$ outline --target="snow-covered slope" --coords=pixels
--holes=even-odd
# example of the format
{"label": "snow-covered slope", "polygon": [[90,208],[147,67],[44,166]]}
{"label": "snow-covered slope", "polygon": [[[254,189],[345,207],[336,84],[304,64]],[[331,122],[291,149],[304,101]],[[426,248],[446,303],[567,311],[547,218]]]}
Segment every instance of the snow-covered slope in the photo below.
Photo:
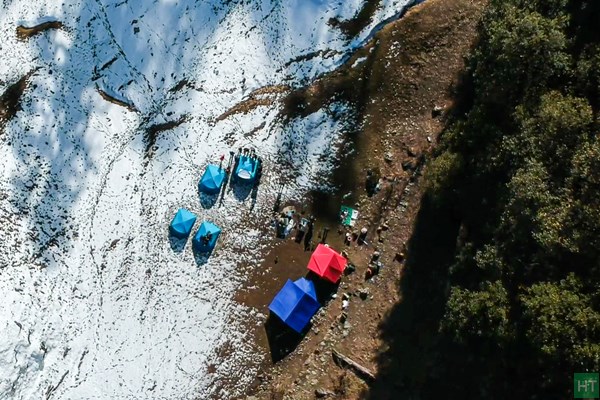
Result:
{"label": "snow-covered slope", "polygon": [[[1,0],[0,5],[0,92],[36,67],[21,109],[0,135],[0,399],[60,398],[65,399],[229,398],[243,391],[258,364],[235,317],[242,314],[231,298],[244,276],[238,264],[257,265],[265,241],[252,226],[265,221],[284,175],[288,198],[325,182],[321,170],[334,162],[332,148],[338,139],[341,122],[333,116],[345,109],[339,104],[283,127],[276,120],[278,105],[259,107],[247,114],[235,114],[217,123],[216,118],[256,89],[270,85],[300,85],[337,66],[348,52],[368,36],[371,28],[398,12],[408,0],[384,0],[372,23],[358,37],[348,39],[326,22],[331,18],[350,19],[361,7],[363,1],[289,0],[153,0],[38,0]],[[227,192],[222,205],[201,206],[196,186],[203,167],[231,149],[254,144],[268,165],[253,208],[248,193]],[[168,222],[178,208],[183,206],[224,227],[218,249],[209,260],[198,266],[188,245],[183,251],[170,243],[167,234]],[[16,25],[34,25],[47,20],[60,20],[65,26],[20,42],[16,36]],[[172,129],[148,136],[149,127],[171,121],[183,122]],[[214,392],[220,375],[237,379],[237,386]],[[236,350],[224,360],[216,350],[225,345]],[[129,108],[105,101],[100,92],[129,104]],[[282,168],[281,148],[295,150]]]}

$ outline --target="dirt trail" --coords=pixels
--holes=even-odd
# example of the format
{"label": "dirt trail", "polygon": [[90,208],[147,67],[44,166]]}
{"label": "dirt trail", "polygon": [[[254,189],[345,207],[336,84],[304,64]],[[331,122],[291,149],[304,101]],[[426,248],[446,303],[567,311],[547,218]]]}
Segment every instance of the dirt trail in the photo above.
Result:
{"label": "dirt trail", "polygon": [[[394,304],[402,301],[398,290],[404,266],[397,256],[411,236],[422,195],[421,172],[445,125],[446,115],[454,106],[456,88],[461,82],[464,60],[476,39],[476,28],[486,0],[430,0],[410,10],[401,20],[387,25],[363,48],[356,52],[344,66],[307,87],[290,93],[284,100],[286,116],[307,115],[332,101],[346,100],[356,108],[357,129],[347,137],[349,151],[333,175],[340,191],[333,195],[315,193],[308,195],[304,207],[307,213],[316,212],[319,219],[315,235],[326,225],[331,228],[327,241],[336,249],[347,251],[351,262],[356,266],[356,272],[343,278],[335,299],[330,300],[315,319],[311,329],[291,353],[276,363],[268,363],[259,377],[259,386],[250,398],[271,399],[312,399],[316,397],[351,399],[369,396],[369,386],[354,373],[335,364],[331,351],[336,350],[377,374],[380,362],[387,345],[380,337],[380,325]],[[268,302],[287,279],[304,275],[309,254],[289,238],[276,246],[239,296],[240,301],[268,315]],[[356,205],[361,214],[355,228],[367,227],[369,246],[343,245],[335,220],[340,204]],[[364,278],[368,263],[376,246],[384,267],[379,275],[366,282]],[[256,331],[258,345],[268,354],[276,350],[261,326]],[[350,300],[345,323],[340,322],[342,295],[347,293]],[[380,398],[394,398],[394,385],[377,393]],[[369,198],[366,186],[378,184],[378,192]]]}

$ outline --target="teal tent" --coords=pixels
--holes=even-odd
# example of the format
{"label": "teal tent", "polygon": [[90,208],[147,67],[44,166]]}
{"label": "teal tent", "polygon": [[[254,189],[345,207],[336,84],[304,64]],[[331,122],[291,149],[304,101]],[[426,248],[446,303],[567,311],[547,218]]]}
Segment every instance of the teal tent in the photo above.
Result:
{"label": "teal tent", "polygon": [[214,194],[219,192],[223,183],[225,180],[226,175],[224,170],[218,166],[209,163],[199,183],[199,188],[201,192],[209,193]]}
{"label": "teal tent", "polygon": [[245,155],[241,155],[239,158],[237,167],[235,172],[237,177],[243,181],[251,182],[256,178],[258,170],[260,166],[260,161],[258,158]]}
{"label": "teal tent", "polygon": [[201,225],[194,237],[192,241],[195,250],[199,252],[211,252],[216,245],[217,239],[221,232],[220,228],[211,222],[205,221]]}
{"label": "teal tent", "polygon": [[179,238],[186,238],[190,233],[195,222],[197,218],[195,214],[185,209],[181,208],[177,212],[172,220],[169,228],[172,235]]}

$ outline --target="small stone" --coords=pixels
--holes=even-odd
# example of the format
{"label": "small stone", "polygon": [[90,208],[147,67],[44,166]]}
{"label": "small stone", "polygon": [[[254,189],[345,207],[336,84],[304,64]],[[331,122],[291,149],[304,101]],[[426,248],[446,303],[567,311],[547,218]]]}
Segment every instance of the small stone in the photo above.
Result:
{"label": "small stone", "polygon": [[416,169],[416,163],[413,161],[407,161],[402,163],[402,167],[404,171],[412,171]]}
{"label": "small stone", "polygon": [[318,398],[323,398],[332,395],[333,393],[321,388],[315,390],[315,396]]}
{"label": "small stone", "polygon": [[340,323],[342,323],[346,322],[347,318],[348,317],[346,312],[342,312],[340,316]]}
{"label": "small stone", "polygon": [[386,154],[385,152],[384,160],[389,163],[391,163],[393,160],[393,156],[391,152],[387,152]]}
{"label": "small stone", "polygon": [[366,300],[369,294],[369,290],[366,288],[363,288],[359,289],[359,296],[362,300]]}

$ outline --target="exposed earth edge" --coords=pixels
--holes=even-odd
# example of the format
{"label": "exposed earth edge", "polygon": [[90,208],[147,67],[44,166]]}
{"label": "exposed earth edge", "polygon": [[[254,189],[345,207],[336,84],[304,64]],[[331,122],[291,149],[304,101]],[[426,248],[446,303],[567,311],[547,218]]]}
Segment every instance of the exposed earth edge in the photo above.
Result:
{"label": "exposed earth edge", "polygon": [[[393,382],[382,382],[378,375],[388,344],[381,338],[381,326],[385,323],[391,309],[402,300],[400,286],[404,265],[397,255],[406,251],[404,245],[411,237],[423,194],[422,171],[457,101],[456,95],[465,67],[465,58],[477,39],[477,27],[486,4],[486,0],[430,0],[413,8],[400,20],[390,23],[379,32],[342,67],[307,87],[289,94],[286,100],[286,110],[290,117],[309,114],[335,100],[346,100],[356,108],[358,130],[349,134],[348,146],[355,150],[343,159],[335,177],[338,193],[319,203],[319,209],[334,213],[339,207],[343,195],[352,192],[343,202],[356,205],[361,214],[354,229],[369,228],[369,246],[358,246],[354,241],[350,246],[342,247],[343,230],[332,230],[327,241],[338,249],[347,251],[350,262],[356,266],[356,272],[343,278],[335,299],[331,300],[314,319],[312,328],[292,353],[282,360],[266,368],[261,377],[262,382],[250,399],[314,399],[395,398],[396,390]],[[253,290],[258,290],[267,283],[264,277],[270,270],[282,265],[306,265],[309,255],[298,246],[290,245],[289,240],[270,252],[261,268],[262,276],[255,279]],[[377,381],[369,385],[352,371],[336,365],[332,356],[335,349],[375,373]],[[374,278],[365,282],[365,272],[375,246],[380,253],[384,269]],[[368,170],[379,179],[380,191],[371,197],[367,196],[366,187]],[[340,322],[343,294],[348,294],[350,299],[346,322]],[[266,314],[268,304],[251,304]],[[415,343],[419,342],[419,333],[414,331]],[[275,256],[279,266],[273,266]],[[297,268],[288,274],[300,272]]]}

